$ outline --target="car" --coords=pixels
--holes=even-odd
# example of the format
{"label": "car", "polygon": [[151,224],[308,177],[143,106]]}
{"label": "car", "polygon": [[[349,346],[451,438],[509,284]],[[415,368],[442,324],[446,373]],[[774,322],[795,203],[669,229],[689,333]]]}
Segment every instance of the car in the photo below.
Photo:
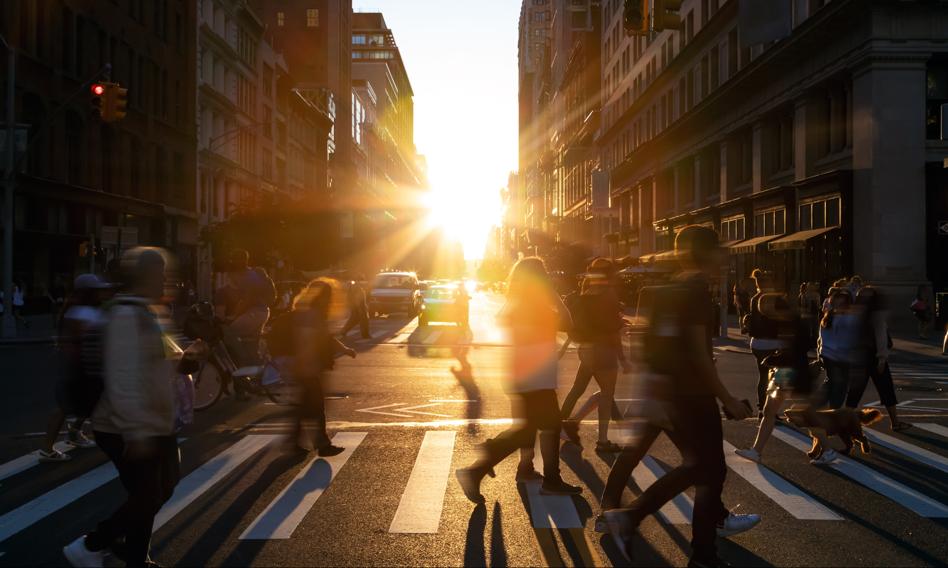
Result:
{"label": "car", "polygon": [[411,316],[418,314],[422,306],[421,291],[422,287],[415,272],[398,272],[393,271],[378,273],[372,282],[368,298],[370,314],[375,316],[396,313],[405,313]]}
{"label": "car", "polygon": [[423,301],[419,318],[419,326],[426,326],[431,322],[455,323],[464,328],[468,325],[468,298],[465,288],[456,284],[434,285],[423,291],[422,296]]}

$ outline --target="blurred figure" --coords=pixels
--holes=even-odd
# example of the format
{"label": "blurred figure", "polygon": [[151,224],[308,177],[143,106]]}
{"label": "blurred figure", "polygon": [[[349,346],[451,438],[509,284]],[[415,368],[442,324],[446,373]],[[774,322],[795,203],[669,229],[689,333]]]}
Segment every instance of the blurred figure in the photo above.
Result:
{"label": "blurred figure", "polygon": [[340,319],[343,311],[333,297],[337,293],[330,282],[324,279],[317,279],[310,282],[294,301],[292,313],[293,339],[295,350],[293,365],[293,376],[302,391],[295,428],[290,440],[294,447],[309,451],[308,444],[300,444],[305,421],[313,420],[316,424],[313,446],[319,456],[324,457],[337,455],[345,449],[332,444],[327,432],[325,409],[325,382],[327,373],[334,367],[335,354],[338,350],[352,358],[356,358],[356,352],[339,341],[331,331],[330,322],[335,319]]}
{"label": "blurred figure", "polygon": [[818,284],[811,282],[801,283],[800,292],[797,299],[797,305],[800,316],[808,332],[807,348],[811,349],[816,346],[819,332],[819,324],[821,308],[821,301],[818,286]]}
{"label": "blurred figure", "polygon": [[864,284],[862,277],[859,275],[854,275],[849,279],[848,286],[851,296],[855,299],[860,291]]}
{"label": "blurred figure", "polygon": [[13,283],[12,302],[12,313],[16,322],[21,324],[28,329],[30,328],[30,323],[23,315],[23,309],[25,305],[25,294],[23,285],[21,281],[17,280]]}
{"label": "blurred figure", "polygon": [[[722,401],[726,413],[740,421],[751,414],[749,405],[734,398],[722,384],[712,361],[711,301],[708,280],[719,271],[723,259],[716,232],[705,227],[689,226],[682,229],[676,237],[675,248],[682,269],[674,285],[665,288],[655,297],[645,344],[646,361],[652,371],[667,377],[666,405],[667,417],[684,462],[647,488],[628,508],[605,511],[604,516],[610,532],[625,557],[631,559],[632,538],[640,523],[689,486],[695,485],[691,566],[719,566],[724,563],[717,557],[715,538],[745,531],[760,523],[759,515],[731,515],[720,500],[727,469],[723,452],[723,433],[717,400]],[[622,452],[612,470],[626,481],[631,471],[628,464],[642,455],[641,449],[631,448]],[[611,474],[607,486],[616,483]]]}
{"label": "blurred figure", "polygon": [[124,539],[123,554],[127,566],[148,566],[151,533],[155,516],[172,494],[179,478],[179,454],[175,430],[175,409],[171,367],[167,361],[160,327],[149,305],[163,295],[166,259],[157,248],[138,247],[123,254],[121,266],[123,291],[114,298],[108,311],[104,334],[104,389],[93,414],[92,421],[96,442],[116,467],[122,484],[128,494],[127,499],[109,518],[100,522],[96,530],[64,547],[64,554],[72,566],[101,566],[106,550]]}
{"label": "blurred figure", "polygon": [[773,432],[777,416],[789,396],[808,397],[812,390],[812,378],[807,357],[809,346],[809,329],[800,314],[792,310],[785,296],[777,293],[766,293],[759,298],[760,310],[772,320],[777,323],[778,335],[786,346],[774,354],[765,358],[763,362],[769,369],[769,379],[766,399],[753,446],[745,449],[736,449],[735,453],[754,462],[760,462],[762,453]]}
{"label": "blurred figure", "polygon": [[560,411],[556,394],[557,380],[557,330],[571,328],[569,312],[556,292],[542,260],[533,256],[520,260],[513,268],[510,275],[506,303],[498,316],[502,323],[510,328],[512,341],[512,373],[505,389],[522,409],[513,415],[524,417],[511,428],[484,444],[484,455],[468,468],[458,469],[456,475],[466,497],[474,503],[485,503],[480,491],[480,483],[485,476],[494,474],[493,467],[519,448],[533,447],[539,429],[544,469],[541,490],[542,494],[579,494],[583,489],[565,483],[560,476],[559,460]]}
{"label": "blurred figure", "polygon": [[608,430],[614,404],[614,398],[620,359],[625,369],[630,369],[622,351],[620,332],[624,323],[620,304],[606,276],[598,273],[590,273],[583,279],[581,294],[571,300],[569,308],[573,323],[570,337],[579,343],[580,364],[573,386],[564,400],[561,412],[564,422],[563,428],[573,442],[579,444],[578,421],[570,421],[570,416],[579,398],[586,390],[591,379],[595,379],[601,391],[598,398],[599,420],[598,438],[596,452],[619,452],[619,446],[608,439]]}
{"label": "blurred figure", "polygon": [[757,292],[750,302],[750,310],[747,317],[748,323],[748,331],[751,338],[750,346],[758,367],[757,402],[758,418],[762,415],[769,379],[769,368],[764,362],[764,360],[786,346],[780,338],[777,322],[762,314],[759,308],[759,299],[766,293],[771,293],[775,291],[772,273],[756,268],[752,273]]}
{"label": "blurred figure", "polygon": [[[39,452],[39,460],[45,462],[69,461],[70,455],[55,449],[54,444],[65,421],[67,428],[67,443],[78,448],[95,447],[95,442],[87,438],[82,431],[82,426],[91,414],[101,391],[101,364],[84,356],[84,342],[89,341],[89,334],[102,325],[104,321],[100,306],[110,285],[93,274],[82,274],[75,279],[73,291],[64,307],[64,313],[59,323],[57,345],[63,360],[63,367],[56,389],[57,410],[50,416],[43,447]],[[76,418],[70,424],[65,418],[71,414]]]}
{"label": "blurred figure", "polygon": [[888,362],[888,358],[892,344],[887,325],[887,312],[883,296],[879,290],[869,285],[860,288],[856,298],[856,307],[861,310],[864,324],[864,331],[863,335],[865,360],[852,379],[846,401],[846,406],[850,408],[858,408],[870,378],[876,388],[881,404],[885,407],[889,417],[891,430],[898,432],[912,427],[910,423],[900,421],[898,417],[897,399],[892,375]]}
{"label": "blurred figure", "polygon": [[364,279],[363,275],[359,275],[356,280],[351,282],[348,290],[349,312],[349,318],[342,330],[340,335],[344,338],[348,335],[349,331],[357,325],[360,327],[360,334],[363,339],[370,339],[371,335],[369,327],[370,321],[368,305],[365,291],[361,283]]}
{"label": "blurred figure", "polygon": [[932,311],[931,304],[929,300],[929,288],[925,285],[918,285],[915,298],[910,307],[917,321],[917,335],[919,339],[928,339],[930,331],[932,318]]}
{"label": "blurred figure", "polygon": [[843,406],[853,378],[864,363],[863,321],[861,313],[854,308],[852,295],[847,287],[835,287],[830,290],[829,299],[829,309],[825,310],[821,321],[820,328],[818,353],[826,374],[824,399],[833,410]]}
{"label": "blurred figure", "polygon": [[249,267],[249,252],[238,249],[233,251],[230,257],[230,271],[233,285],[236,289],[237,301],[225,332],[224,340],[230,352],[240,366],[252,363],[256,353],[253,340],[259,337],[270,315],[270,307],[276,300],[275,286],[263,267]]}
{"label": "blurred figure", "polygon": [[[451,372],[465,393],[466,405],[466,418],[468,422],[468,430],[472,435],[478,431],[476,420],[480,418],[482,404],[480,391],[473,376],[473,368],[468,358],[469,346],[459,343],[452,349],[461,367],[451,367]],[[532,454],[529,461],[532,472]]]}

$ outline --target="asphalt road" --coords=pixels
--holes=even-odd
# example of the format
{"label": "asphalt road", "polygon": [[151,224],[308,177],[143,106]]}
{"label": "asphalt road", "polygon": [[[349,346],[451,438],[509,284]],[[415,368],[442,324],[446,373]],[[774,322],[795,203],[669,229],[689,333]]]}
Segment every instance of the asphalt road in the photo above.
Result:
{"label": "asphalt road", "polygon": [[[585,493],[575,498],[539,496],[537,485],[514,483],[515,458],[507,459],[483,485],[487,506],[475,506],[464,498],[452,472],[476,459],[479,443],[508,426],[511,408],[502,388],[507,348],[492,319],[502,299],[478,293],[472,300],[471,335],[441,325],[418,330],[416,322],[397,317],[373,321],[373,339],[350,341],[359,353],[355,360],[341,359],[331,379],[330,428],[347,452],[328,461],[281,451],[292,409],[258,400],[240,403],[225,397],[181,434],[182,482],[157,521],[152,555],[164,565],[353,566],[427,565],[625,565],[610,538],[593,531],[599,499],[613,456],[596,454],[594,415],[582,426],[583,449],[564,443],[561,466],[565,480],[582,485]],[[944,565],[948,559],[948,373],[942,360],[895,359],[903,417],[917,426],[902,434],[889,433],[887,420],[873,426],[874,452],[826,466],[811,466],[800,448],[808,443],[802,435],[786,428],[769,445],[760,468],[733,455],[730,446],[745,447],[754,439],[755,421],[724,423],[729,470],[724,499],[727,506],[762,514],[763,522],[752,531],[719,542],[720,555],[738,566],[887,566]],[[62,565],[61,547],[88,530],[122,501],[123,490],[99,450],[72,450],[73,460],[64,464],[37,464],[32,457],[51,406],[55,359],[49,347],[0,347],[0,373],[6,390],[0,406],[0,565]],[[686,565],[690,538],[690,492],[641,525],[633,566]],[[717,346],[718,367],[727,386],[739,397],[753,399],[756,374],[753,359],[739,343],[727,342]],[[671,443],[661,436],[630,483],[626,500],[680,460]],[[469,399],[450,371],[457,343],[466,344],[483,403],[477,420],[468,420]],[[641,397],[641,373],[622,376],[617,396],[621,408],[634,414]],[[560,367],[560,399],[564,397],[579,362],[571,348]],[[620,443],[635,438],[635,421],[613,427],[612,438]],[[871,386],[864,402],[877,401]]]}

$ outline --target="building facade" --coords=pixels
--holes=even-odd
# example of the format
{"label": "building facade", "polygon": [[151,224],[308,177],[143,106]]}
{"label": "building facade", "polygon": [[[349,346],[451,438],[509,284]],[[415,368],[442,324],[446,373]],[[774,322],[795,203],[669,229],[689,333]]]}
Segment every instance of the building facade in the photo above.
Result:
{"label": "building facade", "polygon": [[[165,0],[149,3],[146,11],[142,2],[98,0],[67,0],[57,3],[24,0],[3,2],[0,8],[0,31],[17,52],[15,105],[17,122],[29,128],[30,144],[20,157],[15,209],[14,260],[15,278],[23,282],[29,297],[40,297],[68,289],[76,273],[100,271],[125,248],[138,244],[164,246],[176,251],[182,280],[195,279],[198,235],[195,140],[196,14],[194,1]],[[127,117],[109,125],[93,114],[89,83],[110,78],[128,89]]]}

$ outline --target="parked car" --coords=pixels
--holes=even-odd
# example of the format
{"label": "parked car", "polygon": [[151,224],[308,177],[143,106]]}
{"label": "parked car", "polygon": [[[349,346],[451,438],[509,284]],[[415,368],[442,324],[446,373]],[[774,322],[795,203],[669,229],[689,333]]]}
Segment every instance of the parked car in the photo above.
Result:
{"label": "parked car", "polygon": [[383,272],[376,275],[372,283],[369,295],[369,312],[374,316],[396,313],[406,313],[411,316],[418,314],[422,305],[421,291],[422,287],[415,272]]}
{"label": "parked car", "polygon": [[462,327],[468,326],[469,304],[467,293],[463,286],[455,284],[434,285],[423,291],[422,296],[423,301],[419,318],[419,326],[425,326],[433,322],[455,323]]}

